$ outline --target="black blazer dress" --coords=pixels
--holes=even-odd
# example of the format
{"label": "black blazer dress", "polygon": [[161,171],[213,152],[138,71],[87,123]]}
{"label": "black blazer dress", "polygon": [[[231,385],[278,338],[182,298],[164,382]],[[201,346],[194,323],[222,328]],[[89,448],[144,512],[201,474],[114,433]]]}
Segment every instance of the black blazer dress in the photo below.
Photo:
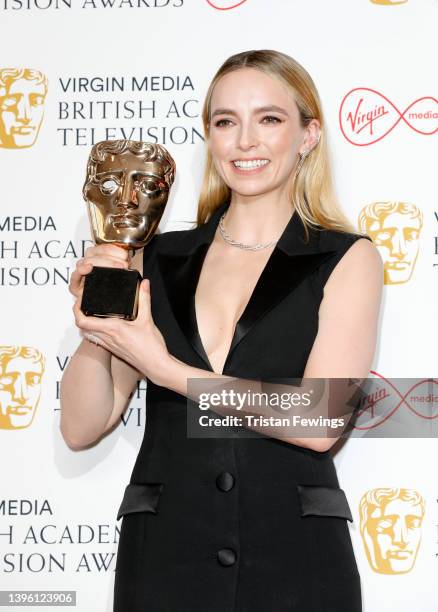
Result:
{"label": "black blazer dress", "polygon": [[[193,438],[187,436],[187,397],[147,381],[145,434],[117,515],[121,522],[114,583],[114,612],[361,612],[360,579],[347,522],[353,520],[347,497],[339,484],[331,452],[318,452],[266,436]],[[238,323],[222,373],[230,376],[263,380],[301,378],[318,329],[318,311],[327,277],[351,245],[363,236],[331,230],[311,231],[310,243],[304,244],[304,227],[296,212],[291,218],[265,267]],[[200,228],[156,234],[144,250],[144,277],[150,278],[152,317],[165,339],[170,354],[190,365],[212,371],[197,329],[193,298],[203,262],[221,217],[230,204],[225,201]]]}

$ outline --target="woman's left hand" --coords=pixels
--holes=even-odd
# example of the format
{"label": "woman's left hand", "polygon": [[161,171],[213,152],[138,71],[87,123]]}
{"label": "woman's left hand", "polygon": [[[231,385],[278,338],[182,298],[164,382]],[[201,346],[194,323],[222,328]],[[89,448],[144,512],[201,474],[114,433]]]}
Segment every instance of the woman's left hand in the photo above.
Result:
{"label": "woman's left hand", "polygon": [[91,335],[92,340],[96,339],[96,343],[131,365],[153,382],[158,384],[166,364],[172,359],[168,352],[164,338],[153,320],[151,312],[150,285],[149,279],[145,279],[140,284],[138,312],[136,320],[130,321],[114,317],[105,318],[89,316],[85,316],[80,309],[81,299],[81,294],[73,306],[73,310],[77,327],[82,331],[84,336]]}

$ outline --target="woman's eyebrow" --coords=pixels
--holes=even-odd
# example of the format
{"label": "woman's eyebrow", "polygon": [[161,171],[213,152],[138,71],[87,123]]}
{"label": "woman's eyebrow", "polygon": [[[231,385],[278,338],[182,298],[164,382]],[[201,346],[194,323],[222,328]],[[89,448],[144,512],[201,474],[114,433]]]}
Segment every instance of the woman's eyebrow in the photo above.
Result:
{"label": "woman's eyebrow", "polygon": [[[289,116],[286,110],[278,106],[274,105],[269,105],[261,107],[254,110],[255,113],[270,112],[276,112],[281,113],[287,116]],[[211,118],[215,117],[217,115],[221,115],[223,114],[236,116],[238,114],[231,109],[223,108],[218,108],[212,113]]]}

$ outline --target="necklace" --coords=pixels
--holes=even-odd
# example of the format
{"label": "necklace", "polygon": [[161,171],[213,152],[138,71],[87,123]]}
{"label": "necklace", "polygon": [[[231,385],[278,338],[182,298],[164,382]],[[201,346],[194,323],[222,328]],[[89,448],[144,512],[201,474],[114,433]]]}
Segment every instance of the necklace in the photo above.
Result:
{"label": "necklace", "polygon": [[273,241],[263,244],[260,243],[255,245],[250,245],[239,242],[232,239],[226,231],[224,225],[224,220],[226,212],[221,217],[219,223],[219,228],[221,236],[225,242],[229,244],[238,248],[249,250],[259,250],[270,247],[275,245],[279,241]]}

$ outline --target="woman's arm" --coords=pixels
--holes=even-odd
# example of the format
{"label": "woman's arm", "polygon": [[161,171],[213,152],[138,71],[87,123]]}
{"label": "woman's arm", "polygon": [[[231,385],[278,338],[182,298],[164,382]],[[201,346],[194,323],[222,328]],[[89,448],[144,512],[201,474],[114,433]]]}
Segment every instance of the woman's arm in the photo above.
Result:
{"label": "woman's arm", "polygon": [[[80,312],[78,300],[74,308],[77,326],[85,332],[94,334],[105,349],[135,369],[154,384],[168,388],[198,403],[203,401],[202,393],[243,391],[252,393],[301,394],[316,391],[317,400],[311,403],[311,410],[300,407],[301,415],[307,418],[321,415],[344,420],[342,429],[328,431],[324,424],[318,430],[315,438],[305,437],[296,426],[286,429],[277,423],[267,426],[244,422],[243,426],[290,443],[322,451],[328,450],[343,432],[352,412],[349,401],[356,395],[362,380],[368,376],[375,350],[378,318],[383,280],[383,266],[379,252],[368,239],[360,239],[351,246],[337,264],[325,286],[319,312],[319,329],[300,386],[271,384],[263,381],[225,376],[187,365],[169,354],[164,338],[154,322],[151,313],[150,280],[143,280],[140,294],[138,315],[135,321],[86,317]],[[240,407],[239,415],[270,417],[277,418],[281,413],[266,402],[256,407],[243,403]],[[236,416],[236,408],[225,403],[210,408],[216,414]],[[125,405],[119,403],[108,417],[107,426],[116,421]],[[352,390],[351,379],[360,383]],[[191,379],[196,379],[197,387],[194,391]],[[324,382],[329,381],[329,394]],[[317,395],[321,390],[325,391],[321,396]],[[303,426],[302,432],[309,433]]]}
{"label": "woman's arm", "polygon": [[[383,280],[383,263],[377,248],[368,239],[358,239],[348,250],[333,270],[324,288],[324,296],[320,306],[318,333],[307,362],[301,386],[267,384],[262,382],[225,376],[187,365],[172,356],[163,372],[160,384],[195,401],[200,402],[200,393],[189,392],[187,381],[193,378],[205,380],[204,392],[212,392],[215,380],[218,384],[215,389],[238,389],[259,393],[268,389],[301,393],[315,387],[313,379],[321,378],[341,379],[347,383],[349,379],[357,379],[361,381],[368,376],[375,350]],[[249,428],[290,443],[310,448],[322,452],[328,450],[336,441],[344,429],[336,437],[298,438],[285,436],[285,430],[281,427],[250,427]],[[349,411],[344,409],[351,396],[351,388],[339,381],[335,394],[335,400],[318,402],[315,413],[339,417]],[[234,408],[220,405],[210,409],[222,416],[247,414],[280,417],[279,412],[266,405],[255,410],[252,406],[241,408],[238,414]]]}
{"label": "woman's arm", "polygon": [[[96,345],[84,339],[70,359],[62,377],[60,390],[61,408],[60,430],[65,441],[72,449],[81,449],[93,443],[116,424],[128,405],[137,384],[144,377],[139,371],[101,346]],[[135,253],[130,266],[142,273],[143,248]],[[83,279],[78,275],[72,292],[77,296],[82,293]],[[117,251],[112,250],[111,254],[124,257],[124,251],[117,246]],[[111,265],[109,260],[101,260],[99,265]],[[79,269],[84,270],[83,264],[79,264]],[[99,264],[95,256],[94,263]]]}

